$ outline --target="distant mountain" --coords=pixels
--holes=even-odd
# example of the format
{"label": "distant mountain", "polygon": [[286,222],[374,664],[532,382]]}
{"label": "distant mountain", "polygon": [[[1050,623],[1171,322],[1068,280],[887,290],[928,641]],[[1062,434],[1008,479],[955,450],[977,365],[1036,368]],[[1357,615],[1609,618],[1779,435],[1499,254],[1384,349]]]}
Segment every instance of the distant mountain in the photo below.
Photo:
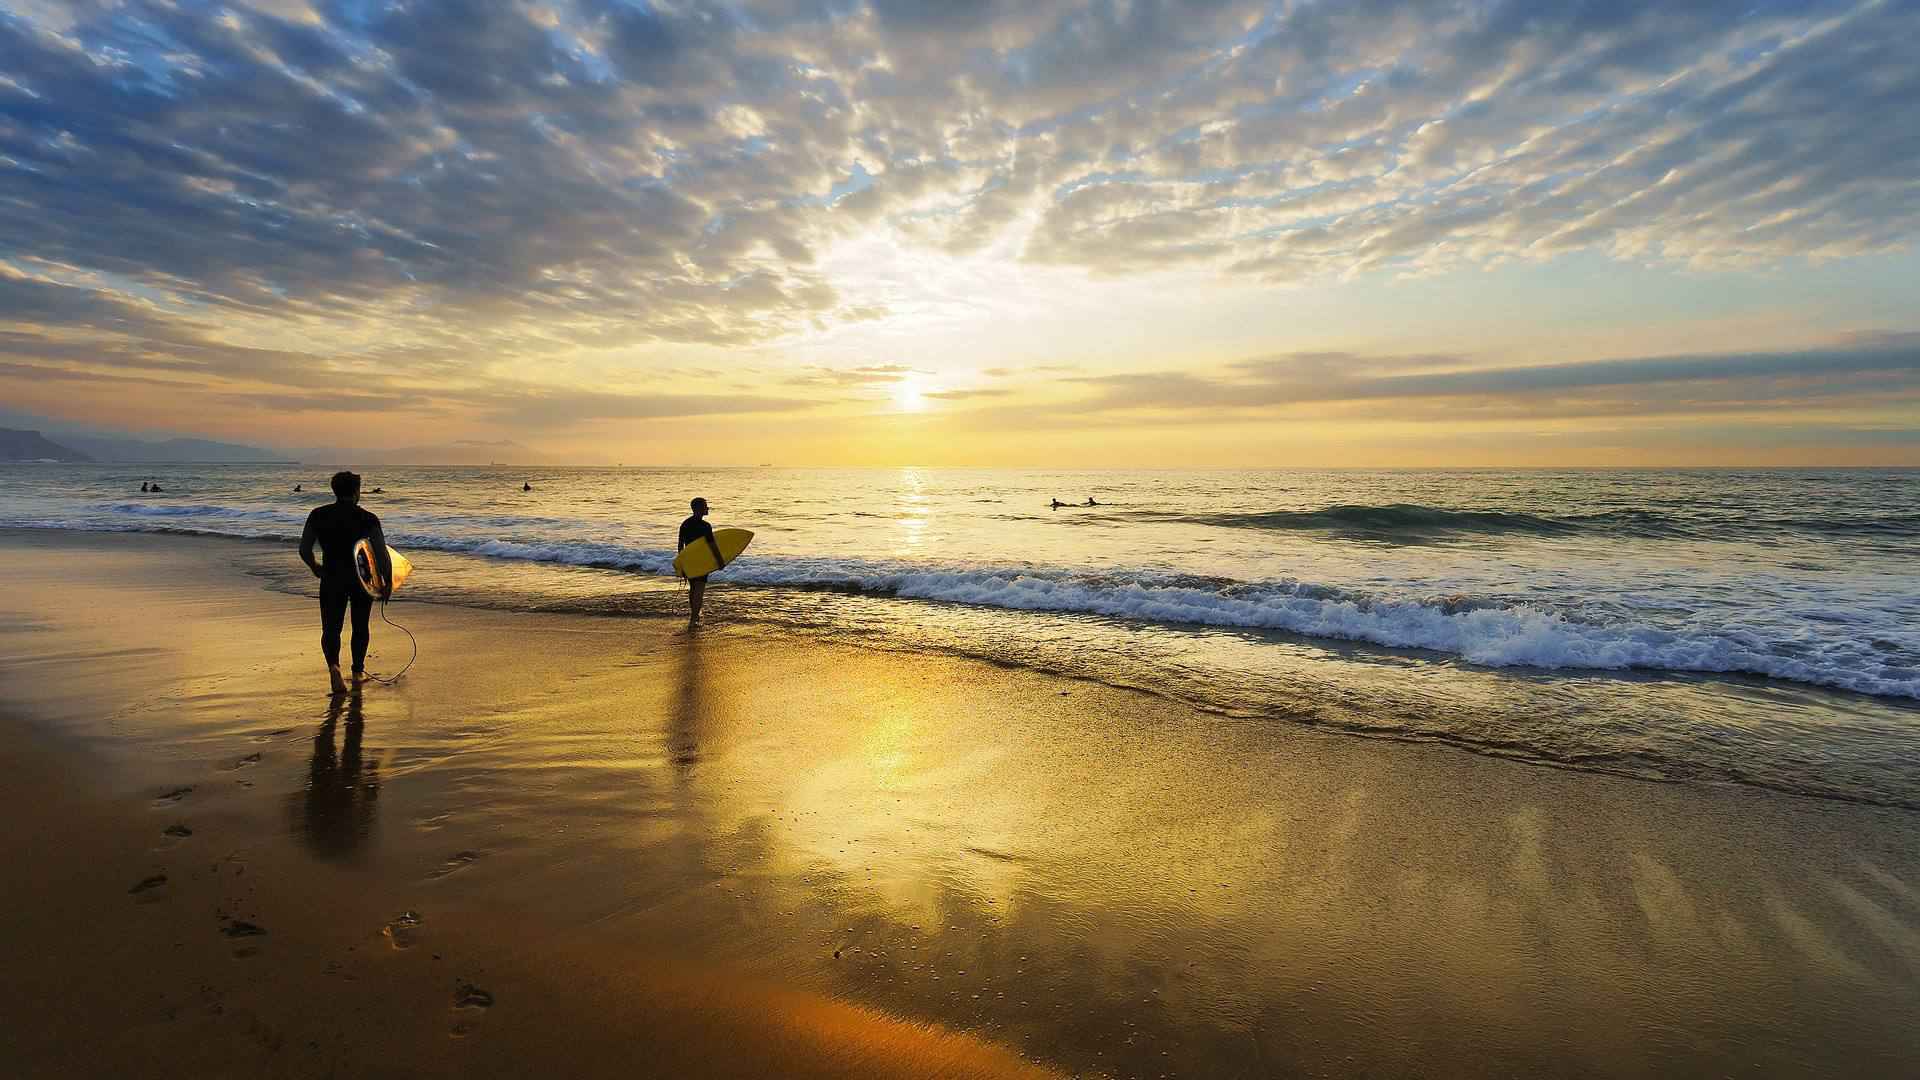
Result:
{"label": "distant mountain", "polygon": [[[473,440],[383,448],[307,448],[263,447],[191,437],[141,438],[117,431],[103,431],[0,407],[0,433],[42,441],[50,449],[14,452],[10,442],[0,442],[0,460],[37,460],[166,463],[237,463],[294,462],[326,467],[337,465],[559,465],[562,461],[518,442]],[[50,441],[40,433],[47,432],[58,443]]]}
{"label": "distant mountain", "polygon": [[260,447],[194,438],[179,437],[162,440],[147,440],[125,437],[69,434],[61,436],[68,443],[102,461],[179,463],[183,462],[216,463],[290,461],[292,456],[285,452]]}
{"label": "distant mountain", "polygon": [[189,436],[148,438],[0,407],[0,428],[11,427],[45,432],[53,440],[94,460],[106,462],[205,463],[250,463],[291,461],[293,456],[285,450],[230,443]]}
{"label": "distant mountain", "polygon": [[0,461],[32,461],[87,462],[95,460],[87,454],[47,439],[38,430],[27,430],[0,428]]}

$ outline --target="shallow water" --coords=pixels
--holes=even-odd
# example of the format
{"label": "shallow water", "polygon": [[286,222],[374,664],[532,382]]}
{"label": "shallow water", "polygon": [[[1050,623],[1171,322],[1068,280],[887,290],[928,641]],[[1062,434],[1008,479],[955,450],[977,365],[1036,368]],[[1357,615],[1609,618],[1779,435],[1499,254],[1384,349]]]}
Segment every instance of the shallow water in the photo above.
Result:
{"label": "shallow water", "polygon": [[[690,634],[669,622],[401,605],[427,649],[407,680],[340,699],[322,693],[307,600],[251,588],[232,563],[285,564],[284,547],[150,537],[8,532],[0,541],[15,584],[0,602],[0,677],[24,715],[90,740],[98,753],[57,758],[59,784],[125,791],[132,827],[160,846],[107,867],[112,906],[180,918],[128,920],[190,1000],[227,993],[229,1014],[286,1031],[288,1049],[332,1039],[366,1056],[391,1031],[425,1058],[377,1056],[372,1070],[443,1071],[486,1039],[480,1076],[551,1059],[528,1048],[614,1040],[615,1069],[689,1042],[690,1018],[736,1045],[779,1018],[762,997],[702,997],[671,1024],[634,1025],[686,996],[664,976],[676,967],[723,974],[728,987],[776,986],[967,1032],[1084,1076],[1887,1076],[1912,1059],[1919,907],[1911,812],[1690,785],[1638,783],[1319,733],[1276,720],[1221,718],[1130,693],[969,662],[812,643],[727,620]],[[125,953],[103,950],[99,964],[66,973],[127,996]],[[1403,667],[1365,667],[1385,693],[1428,660],[1410,656]],[[341,1041],[335,1009],[386,1020]],[[208,1024],[220,1051],[247,1046],[245,1030]],[[663,1073],[781,1074],[702,1062]],[[179,1026],[143,1022],[134,1037],[165,1042]],[[382,627],[373,656],[389,663],[401,644]]]}
{"label": "shallow water", "polygon": [[[1920,783],[1907,765],[1920,708],[1920,470],[1047,472],[1035,470],[539,469],[414,468],[369,472],[367,504],[421,569],[405,598],[510,608],[672,616],[684,601],[670,573],[671,539],[690,494],[711,499],[716,523],[757,532],[748,556],[716,577],[712,614],[893,648],[951,651],[1154,691],[1231,717],[1274,717],[1390,737],[1439,740],[1505,756],[1650,777],[1744,782],[1811,795],[1920,807]],[[327,476],[306,466],[17,466],[0,473],[0,525],[105,530],[185,531],[290,542]],[[283,547],[263,548],[250,567],[280,588],[306,589],[305,573]],[[159,478],[167,492],[140,496],[145,478]]]}

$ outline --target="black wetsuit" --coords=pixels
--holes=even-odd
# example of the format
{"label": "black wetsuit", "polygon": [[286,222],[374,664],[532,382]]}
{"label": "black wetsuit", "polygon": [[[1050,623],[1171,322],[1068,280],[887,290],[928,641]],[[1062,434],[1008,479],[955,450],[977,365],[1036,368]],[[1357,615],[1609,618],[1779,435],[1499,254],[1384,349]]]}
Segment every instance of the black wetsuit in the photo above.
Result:
{"label": "black wetsuit", "polygon": [[[714,538],[714,531],[710,523],[697,515],[692,515],[683,521],[679,529],[678,545],[681,550],[691,543],[704,539],[710,541]],[[695,580],[704,580],[705,575]]]}
{"label": "black wetsuit", "polygon": [[392,570],[379,520],[374,514],[352,503],[336,502],[315,508],[308,517],[300,544],[301,558],[312,566],[316,543],[324,557],[317,571],[320,581],[319,594],[322,622],[322,649],[329,665],[338,667],[342,624],[350,606],[352,614],[352,672],[362,673],[370,636],[370,617],[373,599],[360,587],[359,576],[354,566],[353,549],[362,538],[371,542],[381,580],[391,580]]}

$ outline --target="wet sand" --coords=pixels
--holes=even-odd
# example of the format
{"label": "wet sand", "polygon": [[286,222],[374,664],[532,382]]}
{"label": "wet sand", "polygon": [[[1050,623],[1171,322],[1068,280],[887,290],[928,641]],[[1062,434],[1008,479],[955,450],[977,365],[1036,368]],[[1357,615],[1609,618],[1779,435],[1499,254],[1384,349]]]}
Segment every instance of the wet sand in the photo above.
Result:
{"label": "wet sand", "polygon": [[[398,603],[423,652],[407,679],[336,703],[325,695],[313,601],[270,592],[234,567],[261,558],[261,546],[203,538],[0,532],[9,588],[0,593],[0,802],[5,964],[0,966],[0,1057],[28,1076],[608,1075],[1155,1076],[1894,1076],[1920,1056],[1920,814],[1735,788],[1656,784],[1208,715],[1149,695],[959,659],[854,648],[726,624],[725,586],[712,592],[711,625],[692,638],[668,620],[529,614]],[[405,637],[375,620],[375,671],[406,661]]]}

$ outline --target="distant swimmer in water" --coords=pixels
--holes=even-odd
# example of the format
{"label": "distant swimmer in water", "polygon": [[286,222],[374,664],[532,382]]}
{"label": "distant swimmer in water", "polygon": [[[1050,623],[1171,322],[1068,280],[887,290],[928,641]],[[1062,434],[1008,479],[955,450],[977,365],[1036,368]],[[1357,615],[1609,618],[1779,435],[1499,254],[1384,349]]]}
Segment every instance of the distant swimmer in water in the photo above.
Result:
{"label": "distant swimmer in water", "polygon": [[530,492],[534,489],[531,488],[530,482],[523,482],[522,492]]}
{"label": "distant swimmer in water", "polygon": [[140,491],[143,493],[147,493],[150,491],[150,487],[147,482],[143,482]]}
{"label": "distant swimmer in water", "polygon": [[1094,498],[1090,496],[1085,504],[1087,506],[1092,507],[1101,505],[1096,502]]}
{"label": "distant swimmer in water", "polygon": [[297,483],[293,490],[295,493],[299,493],[303,492],[303,485]]}
{"label": "distant swimmer in water", "polygon": [[376,494],[384,493],[384,488],[377,486],[372,488],[369,493]]}
{"label": "distant swimmer in water", "polygon": [[159,493],[164,491],[161,485],[156,482],[150,485],[149,491],[155,493]]}
{"label": "distant swimmer in water", "polygon": [[1060,501],[1056,498],[1050,503],[1050,507],[1055,510],[1071,505]]}

